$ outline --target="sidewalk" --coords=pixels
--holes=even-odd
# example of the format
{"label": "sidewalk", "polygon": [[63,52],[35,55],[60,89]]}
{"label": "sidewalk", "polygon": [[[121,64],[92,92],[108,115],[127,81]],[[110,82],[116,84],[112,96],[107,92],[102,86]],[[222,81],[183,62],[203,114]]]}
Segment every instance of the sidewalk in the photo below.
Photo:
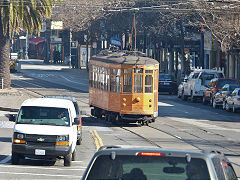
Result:
{"label": "sidewalk", "polygon": [[26,90],[19,88],[9,88],[11,89],[6,89],[0,90],[0,111],[6,111],[13,112],[17,112],[24,100],[25,101],[27,99],[37,97],[37,95],[30,92],[26,92]]}

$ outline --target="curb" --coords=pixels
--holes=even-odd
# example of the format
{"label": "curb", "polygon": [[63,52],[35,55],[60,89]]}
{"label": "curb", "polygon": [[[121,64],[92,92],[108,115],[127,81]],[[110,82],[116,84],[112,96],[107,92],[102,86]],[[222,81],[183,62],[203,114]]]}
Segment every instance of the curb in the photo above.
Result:
{"label": "curb", "polygon": [[14,112],[18,112],[19,110],[20,109],[8,108],[4,107],[0,107],[0,111],[5,111]]}

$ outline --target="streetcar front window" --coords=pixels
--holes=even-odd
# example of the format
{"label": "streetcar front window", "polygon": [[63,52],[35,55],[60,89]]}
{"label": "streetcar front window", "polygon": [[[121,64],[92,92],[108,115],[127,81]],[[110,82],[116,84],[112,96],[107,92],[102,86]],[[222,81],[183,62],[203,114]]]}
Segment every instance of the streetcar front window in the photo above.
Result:
{"label": "streetcar front window", "polygon": [[123,72],[124,73],[123,76],[123,92],[132,92],[132,69],[124,69]]}
{"label": "streetcar front window", "polygon": [[143,93],[143,68],[135,68],[134,71],[134,93]]}
{"label": "streetcar front window", "polygon": [[152,86],[153,88],[153,75],[150,75],[146,74],[145,77],[145,93],[152,93],[153,89]]}

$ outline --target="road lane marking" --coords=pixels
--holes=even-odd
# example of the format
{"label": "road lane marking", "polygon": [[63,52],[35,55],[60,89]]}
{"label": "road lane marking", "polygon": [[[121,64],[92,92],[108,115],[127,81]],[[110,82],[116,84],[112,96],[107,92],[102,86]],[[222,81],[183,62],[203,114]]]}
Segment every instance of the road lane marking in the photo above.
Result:
{"label": "road lane marking", "polygon": [[94,134],[92,130],[89,131],[91,135],[94,140],[97,151],[98,151],[98,150],[100,147],[97,139]]}
{"label": "road lane marking", "polygon": [[96,130],[91,131],[93,130],[91,130],[89,131],[91,135],[94,140],[94,141],[96,148],[97,152],[102,145],[103,147],[103,143],[102,140],[98,134]]}
{"label": "road lane marking", "polygon": [[99,146],[103,146],[103,144],[102,140],[98,134],[96,130],[93,131],[98,140],[99,144],[101,145]]}
{"label": "road lane marking", "polygon": [[166,103],[160,102],[158,102],[158,106],[165,106],[170,107],[174,106],[174,105]]}
{"label": "road lane marking", "polygon": [[0,168],[12,168],[17,169],[15,168],[22,169],[26,169],[24,168],[31,169],[37,169],[52,170],[57,170],[62,171],[62,170],[77,171],[83,171],[88,167],[82,167],[81,165],[81,168],[66,168],[68,167],[64,168],[57,168],[45,167],[37,166],[39,167],[27,166],[29,167],[24,166],[8,165],[0,165]]}
{"label": "road lane marking", "polygon": [[11,156],[9,154],[7,157],[0,161],[0,164],[4,164],[11,160]]}
{"label": "road lane marking", "polygon": [[29,173],[15,173],[11,171],[12,172],[0,172],[0,174],[4,174],[19,175],[23,175],[38,176],[48,176],[52,177],[54,176],[57,177],[55,176],[62,177],[67,177],[78,178],[82,178],[82,176],[67,175],[52,174],[43,174]]}

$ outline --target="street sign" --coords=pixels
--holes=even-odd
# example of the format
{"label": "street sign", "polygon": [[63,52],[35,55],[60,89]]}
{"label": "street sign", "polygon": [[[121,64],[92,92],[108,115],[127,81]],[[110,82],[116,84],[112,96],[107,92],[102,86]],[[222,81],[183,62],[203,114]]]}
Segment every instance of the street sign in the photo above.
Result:
{"label": "street sign", "polygon": [[119,46],[121,47],[121,42],[119,40],[112,38],[111,37],[110,41],[112,45]]}

